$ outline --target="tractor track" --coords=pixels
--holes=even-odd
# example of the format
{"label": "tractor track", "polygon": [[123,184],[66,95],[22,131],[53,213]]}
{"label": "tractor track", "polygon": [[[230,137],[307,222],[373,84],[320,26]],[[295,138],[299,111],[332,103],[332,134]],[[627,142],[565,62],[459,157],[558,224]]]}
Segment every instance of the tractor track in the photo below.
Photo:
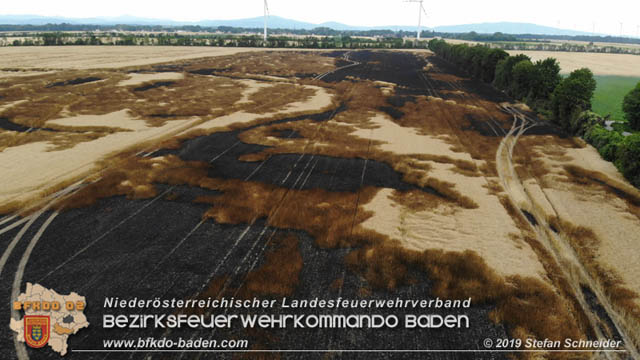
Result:
{"label": "tractor track", "polygon": [[[271,242],[280,229],[273,229],[267,237],[262,246],[257,253],[253,254],[253,250],[258,244],[269,228],[266,221],[258,237],[242,260],[236,267],[219,292],[216,297],[220,297],[224,296],[226,291],[238,275],[242,273],[241,279],[231,297],[235,298],[247,279],[248,274],[253,270]],[[315,147],[318,141],[317,135],[326,122],[321,122],[317,127],[311,138],[309,138],[295,164],[294,169],[307,154],[307,148],[311,146],[310,156],[301,172],[291,187],[287,187],[285,192],[273,211],[269,215],[269,217],[274,217],[284,205],[291,190],[298,190],[302,189],[313,172],[315,168],[315,164],[307,171],[308,166],[312,163],[316,155]],[[362,65],[358,61],[352,64],[321,75],[316,79],[321,79],[325,76],[336,71],[355,66]],[[241,271],[242,266],[248,261],[250,255],[253,255],[253,260],[250,265],[245,271]],[[289,179],[291,172],[290,170],[279,184],[282,185]],[[358,202],[356,201],[354,212],[354,220],[357,213],[358,206]],[[365,160],[362,175],[362,179],[366,170],[366,158]],[[335,110],[327,121],[330,121],[336,114]],[[199,335],[196,331],[191,338],[192,340]],[[211,281],[215,275],[215,270],[211,276],[209,281]],[[345,60],[349,61],[348,52],[345,56]],[[215,334],[215,329],[210,336],[211,340]],[[199,354],[195,359],[200,359],[203,354]],[[224,315],[229,311],[225,308]],[[250,224],[247,230],[249,230],[253,224]],[[304,180],[298,185],[303,176]],[[201,288],[202,292],[206,283]],[[182,359],[183,354],[178,359]],[[360,185],[362,186],[362,180]]]}
{"label": "tractor track", "polygon": [[[5,215],[1,220],[0,225],[8,224],[0,229],[0,235],[10,231],[25,223],[21,230],[8,245],[0,258],[0,277],[2,274],[5,266],[14,249],[30,229],[33,224],[57,202],[72,195],[84,186],[87,179],[98,176],[93,182],[97,182],[101,179],[100,175],[112,167],[107,167],[86,176],[73,184],[46,197],[42,200],[21,210],[20,212],[35,211],[34,213],[19,219],[19,213]],[[129,215],[124,219],[90,242],[43,276],[36,282],[41,282],[64,267],[115,230],[129,221],[173,190],[178,186],[171,186]],[[32,251],[47,228],[59,214],[60,209],[52,213],[30,241],[22,256],[15,275],[11,292],[11,299],[16,298],[19,294],[24,271]],[[19,360],[29,360],[25,344],[18,341],[15,333],[13,336],[16,355]],[[211,164],[241,143],[241,141],[237,141],[220,153],[214,156],[209,162]],[[153,145],[138,152],[134,156],[148,157],[159,150],[152,150]],[[172,251],[173,251],[202,225],[202,221],[187,234]],[[271,158],[270,157],[263,161],[256,171],[248,176],[245,181],[249,180],[254,173]],[[13,309],[10,316],[15,319],[19,318],[19,313]],[[256,108],[260,108],[278,100],[283,96],[281,96]],[[82,289],[86,289],[88,285],[95,282],[96,276],[93,281],[83,284]],[[269,126],[270,122],[259,126]],[[334,115],[338,109],[334,109]],[[171,254],[167,254],[163,260]]]}
{"label": "tractor track", "polygon": [[[61,223],[80,228],[91,226],[91,222],[75,222],[69,212],[47,213],[47,222],[37,221],[31,228],[40,226],[42,238],[30,234],[29,245],[23,251],[22,267],[26,279],[40,279],[44,285],[63,291],[82,289],[86,298],[99,302],[88,309],[88,318],[92,323],[91,327],[72,338],[71,349],[93,348],[106,333],[99,331],[100,324],[94,313],[100,310],[100,296],[111,295],[148,297],[152,296],[185,298],[185,293],[201,292],[213,278],[223,273],[231,275],[220,294],[232,296],[246,283],[247,274],[257,267],[277,232],[286,231],[268,227],[263,220],[238,226],[220,225],[188,217],[200,211],[192,204],[170,202],[158,197],[153,204],[147,204],[154,199],[137,201],[108,198],[88,210],[69,211],[80,220],[88,216],[102,216],[101,211],[115,207],[117,216],[105,220],[106,227],[101,226],[84,241],[75,234],[60,233]],[[302,154],[293,154],[290,158],[270,157],[258,164],[259,168],[244,173],[237,180],[263,181],[265,171],[288,190],[279,201],[271,216],[288,204],[292,192],[300,189],[316,186],[323,170],[327,175],[322,186],[336,189],[344,187],[345,177],[357,188],[370,183],[377,164],[367,156],[357,163],[357,174],[346,167],[355,163],[318,156],[317,143],[320,139],[315,134],[309,138]],[[385,335],[342,332],[318,332],[318,337],[304,337],[292,332],[293,339],[282,344],[286,346],[314,346],[328,343],[337,348],[364,346],[410,343],[414,346],[423,342],[429,346],[478,348],[477,344],[469,344],[469,333],[459,332],[448,334],[426,334],[422,332],[389,333]],[[336,278],[345,280],[336,291],[339,296],[356,297],[358,289],[367,284],[356,275],[350,274],[340,262],[347,250],[343,249],[329,251],[313,248],[313,239],[301,232],[295,232],[300,238],[306,274],[305,283],[300,284],[303,296],[324,295],[329,283]],[[38,258],[45,249],[49,249],[59,236],[70,257],[82,249],[71,261],[38,268],[49,263]],[[475,331],[505,336],[502,328],[490,322],[487,315],[491,308],[481,306],[473,309]],[[207,152],[210,162],[222,165],[224,160],[237,155],[238,149],[246,147],[239,141],[231,140],[216,152]],[[173,232],[164,239],[137,239],[137,235],[154,229],[134,230],[155,218],[153,225]],[[400,289],[389,296],[418,297],[427,295],[428,284]],[[122,357],[115,353],[90,355],[71,352],[68,356],[73,359]],[[166,195],[167,191],[192,192],[184,187],[159,186],[159,192]],[[352,64],[344,73],[334,75],[338,69],[324,75],[344,76],[347,71],[370,71],[369,65],[363,69]],[[45,352],[29,352],[34,359],[53,358]],[[131,359],[149,358],[152,354],[130,354]],[[282,161],[288,168],[281,166],[274,171],[271,163]],[[112,335],[119,338],[138,335],[120,332]],[[147,157],[156,154],[154,150],[137,155]],[[354,204],[354,218],[357,214],[359,202],[358,198]],[[78,272],[86,270],[96,270],[84,276]],[[442,359],[461,358],[443,354]],[[190,275],[193,267],[202,272]],[[136,241],[119,241],[124,236]],[[194,147],[194,152],[202,152],[206,149]],[[131,218],[118,225],[121,220],[132,214]],[[13,219],[2,218],[2,222],[10,223]],[[316,133],[325,125],[318,123]],[[162,211],[176,213],[161,216]],[[92,243],[97,237],[105,235],[99,241]],[[477,354],[470,354],[467,358],[475,358]],[[214,136],[207,141],[218,141]],[[132,269],[142,270],[131,274]],[[359,66],[368,63],[361,60]],[[84,267],[88,261],[92,267]],[[504,358],[498,354],[492,358]],[[322,358],[310,355],[306,358]],[[315,281],[324,281],[321,286]],[[314,274],[321,269],[321,275]]]}
{"label": "tractor track", "polygon": [[[500,124],[493,116],[489,115],[490,123],[487,123],[496,136],[502,137],[496,156],[496,165],[501,183],[505,189],[511,202],[523,218],[529,218],[522,208],[527,208],[526,212],[533,213],[538,224],[527,222],[535,233],[538,240],[552,256],[555,261],[563,271],[563,275],[572,286],[573,295],[576,299],[589,320],[591,326],[599,340],[606,340],[611,338],[611,331],[606,335],[602,329],[608,327],[606,320],[594,311],[592,306],[586,300],[581,286],[588,285],[595,295],[599,305],[603,306],[609,318],[613,321],[614,331],[622,337],[626,348],[633,359],[640,359],[631,339],[623,330],[621,326],[621,316],[614,311],[612,306],[595,280],[591,278],[586,269],[569,243],[553,231],[546,220],[546,216],[540,213],[533,199],[529,196],[515,170],[512,155],[518,139],[530,129],[538,125],[537,121],[529,117],[513,107],[502,107],[502,110],[513,116],[513,122],[510,130],[506,133]],[[455,82],[445,81],[452,90],[463,91],[478,107],[485,108],[484,104],[480,102],[477,96]],[[423,71],[418,74],[430,88],[429,93],[433,96],[439,95]],[[595,352],[608,359],[618,359],[620,355],[608,352]],[[548,203],[553,207],[552,202],[547,198]]]}
{"label": "tractor track", "polygon": [[[518,210],[521,215],[526,218],[524,209],[535,217],[537,225],[529,223],[536,234],[538,239],[553,257],[571,286],[575,297],[590,321],[590,324],[599,340],[607,340],[617,333],[623,340],[629,355],[634,359],[639,359],[640,357],[632,339],[627,333],[621,315],[617,313],[597,281],[592,277],[567,239],[553,231],[547,220],[548,216],[542,212],[541,208],[529,194],[516,172],[512,158],[513,152],[518,140],[532,125],[526,122],[535,122],[513,107],[504,107],[505,111],[513,116],[514,121],[511,129],[503,139],[496,155],[496,163],[501,181],[512,203]],[[614,327],[605,334],[603,330],[609,328],[608,321],[598,314],[586,300],[583,289],[585,286],[594,293],[597,304],[604,308]],[[540,186],[547,202],[554,211],[554,216],[559,216],[550,200]],[[618,355],[607,352],[601,352],[602,355],[610,359]]]}

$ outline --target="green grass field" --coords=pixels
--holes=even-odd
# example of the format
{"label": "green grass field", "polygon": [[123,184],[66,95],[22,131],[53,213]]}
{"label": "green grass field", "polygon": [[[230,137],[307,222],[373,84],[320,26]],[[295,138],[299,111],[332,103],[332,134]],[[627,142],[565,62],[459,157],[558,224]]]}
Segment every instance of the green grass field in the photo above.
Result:
{"label": "green grass field", "polygon": [[603,116],[611,114],[611,120],[624,120],[624,115],[622,111],[622,102],[624,97],[640,80],[640,78],[616,76],[595,76],[597,86],[592,103],[593,111]]}

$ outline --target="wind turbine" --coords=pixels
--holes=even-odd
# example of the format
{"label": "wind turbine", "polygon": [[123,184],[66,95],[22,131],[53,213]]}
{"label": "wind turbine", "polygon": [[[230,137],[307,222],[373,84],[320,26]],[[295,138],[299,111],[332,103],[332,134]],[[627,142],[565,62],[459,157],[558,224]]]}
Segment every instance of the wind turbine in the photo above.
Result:
{"label": "wind turbine", "polygon": [[623,22],[619,22],[620,24],[620,37],[623,37]]}
{"label": "wind turbine", "polygon": [[426,11],[423,5],[423,0],[403,0],[406,2],[419,3],[419,7],[418,11],[419,15],[418,22],[417,41],[421,40],[420,39],[421,33],[421,19],[423,12],[426,16],[427,15]]}
{"label": "wind turbine", "polygon": [[267,38],[267,20],[269,15],[269,11],[268,7],[267,0],[264,0],[264,32],[263,39],[265,43],[265,47],[266,46]]}

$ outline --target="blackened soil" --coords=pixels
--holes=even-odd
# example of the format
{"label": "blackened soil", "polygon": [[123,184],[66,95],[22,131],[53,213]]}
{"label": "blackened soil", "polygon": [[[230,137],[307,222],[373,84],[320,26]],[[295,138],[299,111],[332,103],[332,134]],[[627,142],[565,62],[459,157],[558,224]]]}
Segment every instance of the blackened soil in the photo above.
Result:
{"label": "blackened soil", "polygon": [[127,73],[153,73],[176,72],[180,72],[184,71],[185,67],[189,66],[188,62],[183,64],[168,64],[154,65],[150,67],[152,68],[136,69],[127,71]]}
{"label": "blackened soil", "polygon": [[604,333],[612,336],[612,340],[621,341],[622,339],[616,328],[604,307],[601,305],[596,296],[590,288],[581,284],[581,289],[585,299],[593,311],[597,314],[600,319],[608,329],[608,331],[605,329]]}
{"label": "blackened soil", "polygon": [[171,81],[157,81],[159,82],[154,82],[149,84],[134,88],[133,90],[139,92],[145,91],[156,88],[163,87],[167,87],[172,85],[176,83],[177,82]]}
{"label": "blackened soil", "polygon": [[20,132],[39,131],[44,131],[57,132],[58,130],[47,128],[32,128],[21,125],[10,121],[9,119],[5,118],[0,118],[0,129],[2,129],[10,131]]}
{"label": "blackened soil", "polygon": [[534,215],[527,211],[523,209],[521,209],[523,213],[527,219],[531,224],[531,225],[536,226],[538,225],[538,222]]}
{"label": "blackened soil", "polygon": [[557,136],[561,138],[565,138],[569,135],[561,128],[557,125],[546,122],[539,121],[535,126],[530,128],[523,134],[524,136],[531,135],[550,135]]}
{"label": "blackened soil", "polygon": [[347,76],[374,81],[376,80],[394,83],[400,86],[407,87],[404,89],[405,95],[424,95],[424,86],[417,75],[417,71],[420,71],[426,63],[422,60],[409,53],[360,51],[350,53],[350,59],[360,62],[362,65],[351,67],[328,75],[322,79],[327,82],[335,82],[346,80]]}
{"label": "blackened soil", "polygon": [[212,75],[223,72],[227,72],[231,70],[230,68],[202,68],[204,69],[191,70],[188,72],[192,74],[203,75]]}
{"label": "blackened soil", "polygon": [[180,117],[183,115],[173,114],[150,114],[149,117],[156,118],[175,118]]}
{"label": "blackened soil", "polygon": [[476,114],[465,114],[464,117],[469,123],[471,125],[462,129],[465,130],[472,130],[477,132],[484,136],[491,137],[501,137],[505,135],[505,133],[499,125],[493,122],[490,118]]}
{"label": "blackened soil", "polygon": [[[252,314],[392,314],[402,320],[405,314],[464,314],[470,317],[470,329],[405,329],[402,322],[397,328],[369,329],[272,329],[259,332],[249,332],[237,326],[230,330],[103,329],[102,318],[104,314],[172,314],[176,309],[104,309],[105,297],[150,299],[187,299],[205,289],[213,278],[229,277],[227,291],[219,295],[230,297],[236,293],[232,290],[244,282],[246,273],[263,264],[272,234],[291,230],[270,228],[262,219],[253,224],[225,225],[210,220],[200,222],[209,205],[192,203],[196,196],[213,195],[217,192],[186,186],[158,185],[158,197],[134,201],[120,196],[101,200],[91,207],[61,212],[49,226],[33,249],[25,270],[21,291],[25,289],[25,282],[38,283],[61,294],[76,292],[87,298],[88,306],[85,310],[90,326],[69,337],[67,359],[178,359],[181,354],[119,353],[80,353],[72,350],[103,348],[103,339],[167,338],[172,339],[250,339],[249,347],[273,349],[461,349],[470,350],[483,349],[482,339],[508,338],[506,328],[489,320],[490,305],[472,304],[471,309],[451,310],[399,308],[395,309],[327,309],[281,310],[213,309],[216,314]],[[403,189],[409,188],[388,165],[369,160],[337,158],[307,154],[276,155],[261,163],[242,163],[237,160],[239,155],[261,151],[264,147],[238,142],[238,132],[225,132],[189,140],[178,150],[157,153],[174,153],[186,160],[201,160],[211,162],[213,175],[235,178],[251,175],[252,180],[268,182],[289,188],[322,188],[331,191],[353,191],[363,184]],[[304,266],[291,299],[389,299],[419,300],[431,298],[431,284],[423,273],[410,268],[410,275],[416,280],[393,291],[373,290],[367,295],[367,285],[359,275],[346,268],[344,257],[351,249],[322,249],[307,233],[296,231]],[[364,65],[374,70],[361,75],[385,81],[394,80],[396,70],[407,73],[396,76],[399,83],[410,84],[409,73],[417,71],[420,61],[411,61],[412,54],[357,52],[351,56],[358,61],[386,60]],[[426,354],[404,353],[359,353],[328,354],[319,352],[277,354],[286,359],[369,358],[506,359],[503,353]],[[48,216],[49,212],[38,218],[8,258],[0,280],[0,302],[8,305],[15,272],[30,241]],[[0,358],[16,358],[12,333],[8,326],[0,326]],[[59,359],[59,355],[48,349],[27,349],[30,360]],[[203,353],[201,359],[234,359],[239,354]],[[0,244],[9,244],[20,231],[20,227],[0,235]],[[362,66],[355,66],[340,72],[340,76],[353,75]],[[0,311],[0,323],[9,324],[9,311]],[[328,120],[333,112],[314,115],[316,121]],[[297,206],[285,198],[280,206]]]}
{"label": "blackened soil", "polygon": [[183,70],[188,64],[174,64],[176,65],[170,64],[166,64],[168,65],[156,65],[152,67],[154,72],[182,72]]}
{"label": "blackened soil", "polygon": [[0,118],[0,128],[5,130],[19,132],[27,132],[30,128],[10,121],[6,118]]}
{"label": "blackened soil", "polygon": [[76,85],[88,83],[98,81],[103,79],[96,77],[86,77],[84,78],[78,78],[66,81],[56,82],[50,84],[45,87],[48,88],[61,86]]}
{"label": "blackened soil", "polygon": [[[484,100],[498,103],[513,100],[493,87],[491,85],[475,79],[468,79],[468,78],[458,82],[465,90]],[[468,75],[454,65],[437,56],[431,56],[428,60],[445,73],[453,74],[460,77],[468,77]]]}
{"label": "blackened soil", "polygon": [[397,107],[404,107],[407,102],[411,102],[415,103],[417,101],[416,100],[415,96],[403,96],[395,95],[387,98],[387,103],[392,106]]}
{"label": "blackened soil", "polygon": [[406,114],[394,107],[386,106],[384,106],[377,109],[381,111],[392,117],[392,118],[396,120],[401,119]]}
{"label": "blackened soil", "polygon": [[[279,186],[294,185],[290,183],[281,184],[279,174],[291,172],[290,177],[306,179],[309,171],[313,168],[313,176],[309,176],[302,189],[309,189],[320,188],[328,190],[334,188],[338,191],[356,191],[361,185],[368,186],[386,187],[404,191],[417,188],[401,180],[401,175],[386,164],[371,159],[367,160],[359,158],[343,158],[306,154],[278,154],[271,156],[267,161],[253,162],[241,161],[237,159],[243,155],[261,152],[268,147],[240,142],[237,138],[239,131],[216,133],[211,135],[186,141],[179,151],[160,151],[154,155],[159,156],[169,153],[176,154],[182,159],[188,161],[210,161],[217,154],[223,154],[216,158],[208,176],[228,179],[253,180]],[[361,177],[366,164],[365,176]]]}
{"label": "blackened soil", "polygon": [[339,59],[335,61],[335,66],[339,68],[340,67],[342,67],[347,66],[352,64],[352,62],[343,59]]}
{"label": "blackened soil", "polygon": [[321,56],[332,57],[336,58],[340,58],[344,56],[347,52],[348,51],[340,50],[336,50],[334,51],[333,51],[321,53]]}

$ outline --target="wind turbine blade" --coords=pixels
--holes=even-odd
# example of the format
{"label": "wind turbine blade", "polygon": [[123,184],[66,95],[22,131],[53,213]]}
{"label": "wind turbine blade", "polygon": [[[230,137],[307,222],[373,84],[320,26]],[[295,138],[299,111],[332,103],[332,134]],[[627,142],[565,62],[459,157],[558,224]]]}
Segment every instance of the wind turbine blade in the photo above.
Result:
{"label": "wind turbine blade", "polygon": [[423,6],[421,2],[421,9],[425,16],[429,16],[428,15],[425,8]]}

